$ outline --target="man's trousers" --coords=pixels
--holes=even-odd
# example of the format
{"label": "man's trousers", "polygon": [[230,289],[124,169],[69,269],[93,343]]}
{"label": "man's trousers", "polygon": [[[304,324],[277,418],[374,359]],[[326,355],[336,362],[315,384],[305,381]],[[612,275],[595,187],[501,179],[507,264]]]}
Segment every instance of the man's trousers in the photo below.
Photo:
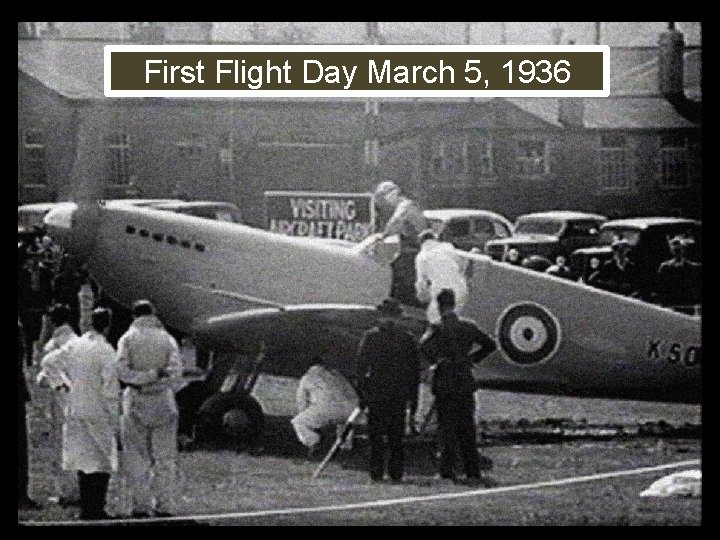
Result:
{"label": "man's trousers", "polygon": [[404,472],[404,448],[403,441],[405,426],[406,403],[401,400],[371,402],[368,407],[368,432],[370,448],[370,478],[377,481],[383,480],[385,468],[385,454],[387,449],[389,454],[387,464],[387,472],[391,479],[400,481]]}

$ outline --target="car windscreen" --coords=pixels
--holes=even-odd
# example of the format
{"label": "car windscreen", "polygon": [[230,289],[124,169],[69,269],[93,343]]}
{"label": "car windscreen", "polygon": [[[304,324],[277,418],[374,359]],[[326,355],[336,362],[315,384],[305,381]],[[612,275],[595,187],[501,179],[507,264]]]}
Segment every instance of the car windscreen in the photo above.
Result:
{"label": "car windscreen", "polygon": [[500,222],[494,221],[492,223],[493,227],[494,235],[499,238],[506,238],[512,236],[512,232],[505,224]]}
{"label": "car windscreen", "polygon": [[44,222],[43,221],[44,216],[48,213],[49,210],[37,211],[26,211],[18,210],[18,226],[23,228],[30,229],[34,226],[43,226]]}
{"label": "car windscreen", "polygon": [[519,219],[515,228],[515,234],[531,234],[554,235],[559,235],[563,226],[563,222],[554,220],[540,219]]}
{"label": "car windscreen", "polygon": [[598,241],[599,245],[611,245],[615,239],[623,239],[628,241],[633,246],[637,245],[640,237],[640,231],[632,229],[614,228],[605,228],[600,233]]}
{"label": "car windscreen", "polygon": [[437,234],[440,235],[443,230],[444,226],[444,222],[440,220],[436,219],[428,219],[427,222],[432,230]]}
{"label": "car windscreen", "polygon": [[235,211],[231,210],[225,210],[219,209],[216,214],[216,220],[234,223],[242,223],[239,213]]}

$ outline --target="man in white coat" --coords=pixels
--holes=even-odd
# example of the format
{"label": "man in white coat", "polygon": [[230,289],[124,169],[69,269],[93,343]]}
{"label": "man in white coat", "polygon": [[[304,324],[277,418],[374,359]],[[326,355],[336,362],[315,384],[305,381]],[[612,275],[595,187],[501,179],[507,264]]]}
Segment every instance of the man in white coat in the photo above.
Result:
{"label": "man in white coat", "polygon": [[298,413],[291,421],[299,441],[305,446],[312,450],[319,442],[321,437],[317,430],[330,426],[342,426],[346,421],[352,412],[358,405],[358,397],[354,389],[348,380],[338,372],[320,364],[314,364],[300,379],[296,397]]}
{"label": "man in white coat", "polygon": [[436,325],[440,323],[441,318],[437,302],[437,295],[444,289],[450,289],[454,291],[456,300],[456,311],[460,313],[467,300],[468,292],[466,273],[467,263],[456,252],[452,243],[439,241],[433,230],[424,230],[419,236],[421,247],[415,261],[417,279],[415,285],[417,297],[421,302],[429,302],[426,313],[429,324]]}
{"label": "man in white coat", "polygon": [[92,313],[92,329],[48,355],[47,361],[53,363],[63,382],[60,389],[67,393],[67,406],[63,433],[62,468],[68,471],[77,471],[80,489],[80,519],[92,520],[109,518],[104,509],[111,471],[117,470],[117,436],[119,429],[119,386],[116,372],[115,351],[105,338],[110,325],[111,315],[109,310],[100,307]]}
{"label": "man in white coat", "polygon": [[122,454],[121,464],[124,487],[128,491],[123,511],[138,517],[147,517],[153,513],[160,517],[173,515],[177,504],[176,481],[178,410],[174,394],[181,386],[183,369],[177,342],[165,329],[155,314],[153,305],[148,300],[139,300],[133,306],[133,321],[128,330],[118,341],[118,374],[120,381],[126,385],[123,395],[121,425]]}
{"label": "man in white coat", "polygon": [[69,307],[63,304],[55,304],[49,308],[48,313],[43,320],[43,327],[38,345],[38,354],[40,370],[35,381],[43,388],[51,388],[52,394],[48,412],[50,425],[49,434],[49,446],[58,451],[51,463],[51,468],[55,485],[55,496],[61,505],[71,505],[78,504],[80,496],[75,472],[65,472],[61,467],[61,454],[63,425],[65,421],[66,394],[61,388],[67,385],[57,361],[57,357],[49,354],[59,349],[73,339],[78,337],[73,328],[69,325],[70,313]]}

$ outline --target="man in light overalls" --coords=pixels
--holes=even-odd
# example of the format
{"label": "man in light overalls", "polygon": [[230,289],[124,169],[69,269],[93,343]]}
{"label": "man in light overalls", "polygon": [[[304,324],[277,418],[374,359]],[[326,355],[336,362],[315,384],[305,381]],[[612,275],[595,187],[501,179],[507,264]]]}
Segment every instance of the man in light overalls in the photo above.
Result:
{"label": "man in light overalls", "polygon": [[154,308],[148,300],[139,300],[132,308],[134,320],[127,332],[118,341],[118,375],[120,382],[127,386],[123,394],[121,425],[122,448],[121,464],[130,507],[122,511],[138,517],[150,516],[153,512],[156,516],[169,516],[174,514],[177,500],[176,487],[176,470],[178,411],[174,396],[182,377],[182,365],[176,340],[167,332],[155,314]]}

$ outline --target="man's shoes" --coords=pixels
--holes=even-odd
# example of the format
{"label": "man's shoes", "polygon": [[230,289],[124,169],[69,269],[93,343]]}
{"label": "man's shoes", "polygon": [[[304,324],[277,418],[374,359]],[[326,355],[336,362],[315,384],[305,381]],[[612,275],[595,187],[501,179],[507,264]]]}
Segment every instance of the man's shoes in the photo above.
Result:
{"label": "man's shoes", "polygon": [[492,459],[486,456],[480,454],[479,459],[479,467],[480,471],[489,471],[493,469],[493,463]]}
{"label": "man's shoes", "polygon": [[110,515],[103,511],[103,512],[82,513],[82,511],[78,516],[80,520],[94,521],[99,520],[111,520],[115,518]]}
{"label": "man's shoes", "polygon": [[58,500],[58,504],[62,507],[66,508],[67,507],[75,506],[79,506],[80,502],[79,498],[72,497],[66,496],[61,496]]}
{"label": "man's shoes", "polygon": [[494,487],[498,485],[498,481],[486,476],[481,477],[469,477],[462,479],[458,479],[454,482],[458,485],[461,485],[471,487],[478,487],[489,488]]}
{"label": "man's shoes", "polygon": [[316,457],[319,453],[319,444],[310,447],[307,452],[307,455],[306,460],[310,460]]}
{"label": "man's shoes", "polygon": [[169,512],[157,511],[156,511],[154,515],[156,517],[160,518],[164,518],[175,517],[175,514]]}
{"label": "man's shoes", "polygon": [[454,482],[456,481],[456,477],[453,475],[440,474],[436,474],[434,477],[435,480],[446,480]]}
{"label": "man's shoes", "polygon": [[25,510],[37,510],[43,508],[40,504],[28,497],[25,497],[18,500],[18,509]]}
{"label": "man's shoes", "polygon": [[389,483],[395,485],[401,485],[405,483],[402,477],[398,478],[397,477],[395,478],[390,478]]}
{"label": "man's shoes", "polygon": [[150,518],[152,515],[148,512],[134,512],[131,514],[131,518],[136,519],[143,519]]}

